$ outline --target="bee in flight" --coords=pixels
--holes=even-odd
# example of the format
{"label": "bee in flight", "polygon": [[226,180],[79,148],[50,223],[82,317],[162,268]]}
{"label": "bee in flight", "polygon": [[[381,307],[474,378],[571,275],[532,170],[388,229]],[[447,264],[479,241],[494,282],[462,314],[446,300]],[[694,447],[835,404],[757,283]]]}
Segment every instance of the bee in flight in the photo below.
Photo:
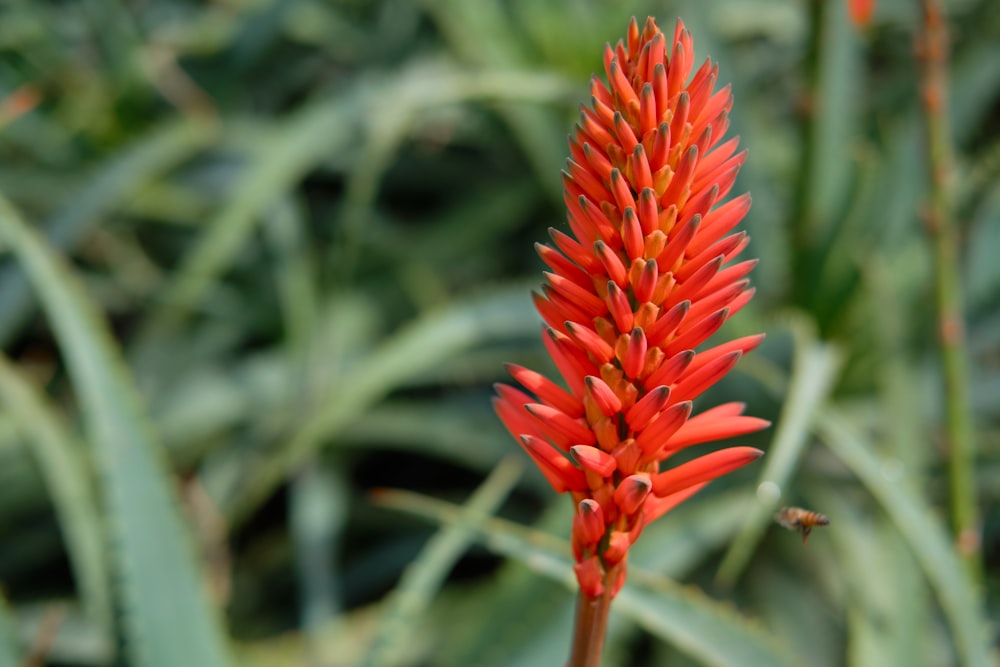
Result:
{"label": "bee in flight", "polygon": [[816,526],[827,526],[830,522],[828,517],[820,513],[796,507],[782,507],[775,516],[775,521],[787,529],[792,530],[797,530],[801,532],[803,544],[805,544],[812,529]]}

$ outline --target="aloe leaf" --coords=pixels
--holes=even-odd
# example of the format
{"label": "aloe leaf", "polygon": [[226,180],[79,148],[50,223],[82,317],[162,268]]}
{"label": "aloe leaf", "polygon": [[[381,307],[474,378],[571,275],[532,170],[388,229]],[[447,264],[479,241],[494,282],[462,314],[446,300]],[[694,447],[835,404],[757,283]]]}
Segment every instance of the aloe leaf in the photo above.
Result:
{"label": "aloe leaf", "polygon": [[[754,613],[767,628],[777,628],[802,667],[841,667],[848,665],[886,664],[844,662],[845,637],[840,623],[831,622],[831,606],[835,609],[840,601],[835,592],[833,601],[823,596],[823,587],[814,585],[826,572],[832,575],[839,574],[837,563],[828,552],[813,547],[804,551],[797,537],[789,534],[784,538],[786,554],[784,558],[765,558],[754,565],[753,576],[746,577],[744,592],[755,600]],[[848,636],[847,642],[853,642],[853,637]]]}
{"label": "aloe leaf", "polygon": [[367,667],[378,667],[394,664],[408,640],[408,628],[412,628],[423,613],[457,561],[475,539],[474,528],[497,509],[513,488],[520,477],[523,467],[519,460],[511,457],[502,461],[463,507],[455,522],[445,525],[427,544],[422,552],[404,572],[400,582],[388,599],[372,649],[363,665]]}
{"label": "aloe leaf", "polygon": [[274,132],[251,146],[251,161],[242,174],[226,204],[216,217],[206,223],[204,232],[173,275],[165,289],[162,306],[151,315],[143,328],[148,333],[175,326],[183,315],[196,304],[218,275],[241,247],[247,234],[263,212],[283,195],[311,168],[338,145],[351,140],[353,124],[367,97],[356,91],[341,96],[313,103],[289,118]]}
{"label": "aloe leaf", "polygon": [[[205,230],[165,288],[162,307],[155,311],[143,328],[148,333],[176,325],[197,303],[242,247],[254,224],[266,210],[292,189],[304,175],[337,150],[345,150],[357,142],[362,121],[378,117],[376,110],[384,99],[398,100],[398,105],[413,110],[478,98],[511,97],[518,100],[526,97],[521,88],[528,88],[527,95],[547,100],[564,89],[556,77],[496,73],[484,75],[470,75],[455,68],[427,68],[419,64],[402,72],[395,78],[356,85],[333,97],[313,101],[282,121],[276,129],[249,147],[250,161],[240,176],[226,205],[206,226]],[[375,187],[384,153],[391,151],[396,142],[390,137],[376,137],[373,156],[364,156],[364,172],[352,190],[352,207],[366,199],[365,191]],[[509,105],[520,116],[542,114],[539,108]],[[543,141],[540,136],[529,151],[534,154],[560,132],[556,132]],[[396,128],[395,112],[390,112],[392,132],[395,136],[404,129],[403,124]],[[546,165],[551,167],[559,162],[553,160]]]}
{"label": "aloe leaf", "polygon": [[[441,667],[463,667],[474,664],[478,667],[532,667],[536,665],[562,665],[568,653],[568,638],[572,632],[575,602],[570,592],[560,583],[539,577],[512,561],[505,567],[491,587],[474,597],[474,606],[467,606],[465,616],[451,626],[456,636],[435,657]],[[489,609],[489,623],[482,623],[480,611],[484,608]]]}
{"label": "aloe leaf", "polygon": [[27,438],[31,450],[43,475],[58,516],[76,581],[88,612],[101,628],[108,642],[113,631],[112,604],[104,551],[105,533],[89,473],[90,465],[81,443],[72,436],[53,407],[20,375],[5,356],[0,353],[0,399]]}
{"label": "aloe leaf", "polygon": [[347,522],[347,509],[349,505],[348,482],[342,466],[320,460],[310,461],[293,479],[290,488],[290,526],[296,561],[301,601],[300,606],[303,630],[314,638],[323,627],[340,614],[339,592],[340,588],[337,560],[342,533]]}
{"label": "aloe leaf", "polygon": [[47,314],[66,360],[82,407],[85,425],[100,467],[111,532],[115,542],[114,561],[120,580],[128,650],[136,667],[176,667],[180,665],[219,667],[230,664],[217,617],[209,602],[172,492],[170,480],[139,404],[137,392],[105,324],[96,309],[70,271],[4,199],[0,198],[0,238],[12,249],[26,271]]}
{"label": "aloe leaf", "polygon": [[75,604],[49,600],[19,604],[15,610],[17,631],[22,644],[31,657],[19,663],[19,667],[35,667],[43,657],[46,665],[62,665],[66,664],[98,667],[127,664],[115,655],[117,648],[107,637],[105,628],[96,624],[83,608]]}
{"label": "aloe leaf", "polygon": [[818,434],[825,445],[846,464],[879,502],[909,545],[935,592],[948,623],[962,664],[974,667],[987,667],[996,663],[991,653],[981,615],[983,604],[975,588],[965,575],[965,570],[944,528],[928,506],[909,487],[888,475],[874,454],[874,445],[850,427],[846,417],[828,409],[818,421]]}
{"label": "aloe leaf", "polygon": [[926,657],[931,655],[933,633],[926,632],[932,625],[927,584],[912,552],[883,512],[874,516],[857,503],[851,502],[837,488],[824,484],[810,491],[810,498],[836,518],[825,531],[834,547],[830,555],[846,586],[844,598],[847,622],[847,663],[859,665],[908,665],[935,664]]}
{"label": "aloe leaf", "polygon": [[[774,667],[799,664],[765,630],[741,617],[733,607],[712,599],[695,587],[682,587],[661,576],[636,568],[630,568],[629,581],[614,601],[611,614],[620,614],[703,664],[725,667],[736,664],[746,667],[763,666]],[[568,545],[561,539],[499,519],[488,519],[476,528],[480,541],[490,550],[520,562],[534,572],[560,582],[572,591],[577,585],[570,561]],[[451,504],[413,494],[396,492],[392,506],[448,524],[457,520],[460,509]]]}
{"label": "aloe leaf", "polygon": [[[121,205],[126,197],[159,174],[186,158],[210,141],[214,134],[212,125],[187,121],[175,121],[157,127],[124,149],[99,168],[91,181],[44,225],[50,242],[60,249],[72,247],[94,221]],[[33,297],[23,274],[14,265],[0,270],[0,311],[5,315],[0,320],[0,344],[7,342],[27,317],[33,304]]]}
{"label": "aloe leaf", "polygon": [[[796,329],[796,356],[784,406],[780,417],[774,442],[767,452],[758,485],[758,498],[740,532],[730,546],[719,568],[718,579],[729,586],[739,577],[760,541],[781,496],[788,484],[807,443],[809,430],[818,410],[832,389],[840,363],[836,350],[815,340],[802,326]],[[773,495],[767,495],[769,489]]]}
{"label": "aloe leaf", "polygon": [[476,344],[514,335],[528,335],[536,329],[537,321],[521,286],[483,294],[447,309],[430,312],[403,328],[365,357],[356,361],[349,370],[331,381],[329,391],[315,399],[315,407],[302,421],[285,446],[245,475],[239,493],[225,512],[237,522],[253,507],[277,488],[288,473],[317,450],[326,438],[355,420],[392,390],[417,377]]}
{"label": "aloe leaf", "polygon": [[[524,46],[518,43],[518,32],[508,19],[500,3],[494,0],[472,3],[455,0],[433,0],[426,3],[427,10],[451,47],[463,59],[478,67],[499,67],[516,69],[525,65]],[[518,141],[547,192],[554,201],[561,201],[562,195],[558,179],[554,178],[565,152],[560,127],[553,114],[544,109],[525,105],[501,104],[498,108]]]}
{"label": "aloe leaf", "polygon": [[[435,658],[440,667],[463,667],[474,664],[478,667],[531,667],[538,664],[554,665],[563,664],[568,650],[568,638],[573,626],[575,600],[571,592],[558,581],[539,577],[516,560],[509,560],[473,594],[463,595],[463,604],[456,607],[456,617],[448,623],[455,637],[441,648]],[[533,525],[536,534],[551,537],[551,532],[569,525],[569,504],[562,503],[560,498],[554,498],[547,509]],[[479,609],[489,608],[490,623],[484,625],[479,618]],[[554,548],[563,548],[564,544],[553,538]],[[612,623],[609,627],[609,643],[613,632]],[[519,488],[525,488],[523,479]],[[407,511],[405,504],[400,509]]]}
{"label": "aloe leaf", "polygon": [[705,491],[693,502],[685,503],[670,512],[670,520],[656,521],[643,530],[642,538],[629,550],[629,567],[636,566],[681,580],[709,555],[726,546],[736,531],[746,520],[747,499],[744,491],[736,490],[730,492],[720,493]]}
{"label": "aloe leaf", "polygon": [[18,645],[16,627],[6,600],[0,592],[0,667],[17,667],[22,664],[19,654],[20,650]]}
{"label": "aloe leaf", "polygon": [[739,615],[735,607],[712,599],[698,588],[681,586],[665,578],[634,570],[629,573],[630,581],[615,600],[615,608],[652,634],[703,664],[724,667],[739,665],[743,667],[794,665],[802,664],[760,626],[755,625]]}

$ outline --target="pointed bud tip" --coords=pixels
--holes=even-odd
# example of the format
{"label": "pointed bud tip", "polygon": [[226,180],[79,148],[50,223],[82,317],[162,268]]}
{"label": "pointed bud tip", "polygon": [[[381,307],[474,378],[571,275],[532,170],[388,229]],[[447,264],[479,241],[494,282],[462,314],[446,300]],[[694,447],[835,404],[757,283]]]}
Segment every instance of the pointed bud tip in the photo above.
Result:
{"label": "pointed bud tip", "polygon": [[613,474],[617,467],[617,463],[613,456],[595,446],[587,445],[575,445],[570,448],[570,453],[574,460],[583,468],[593,472],[603,477],[608,477]]}
{"label": "pointed bud tip", "polygon": [[598,512],[602,511],[599,503],[595,500],[591,498],[587,498],[580,501],[578,508],[581,513],[588,514],[595,514]]}

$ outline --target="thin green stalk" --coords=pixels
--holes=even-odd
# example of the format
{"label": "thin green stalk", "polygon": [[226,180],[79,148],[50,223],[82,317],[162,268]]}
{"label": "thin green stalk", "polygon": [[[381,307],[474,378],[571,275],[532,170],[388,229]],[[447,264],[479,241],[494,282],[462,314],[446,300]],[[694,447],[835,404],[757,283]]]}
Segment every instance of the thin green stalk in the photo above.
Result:
{"label": "thin green stalk", "polygon": [[941,0],[921,0],[924,20],[919,46],[922,65],[921,86],[930,176],[926,221],[935,261],[935,300],[943,376],[946,426],[949,449],[950,505],[951,520],[958,547],[970,572],[979,578],[980,530],[974,469],[975,448],[969,398],[966,341],[958,266],[958,245],[953,212],[954,160],[949,127],[948,92],[948,32]]}
{"label": "thin green stalk", "polygon": [[826,0],[810,0],[808,5],[809,21],[809,33],[807,39],[807,51],[803,61],[805,84],[801,97],[800,108],[801,120],[799,126],[801,152],[799,158],[798,180],[794,189],[788,226],[789,242],[789,264],[793,276],[791,300],[797,305],[805,306],[811,297],[810,293],[814,288],[814,281],[808,277],[811,266],[816,222],[811,203],[815,198],[816,144],[817,105],[819,104],[823,26],[828,10]]}

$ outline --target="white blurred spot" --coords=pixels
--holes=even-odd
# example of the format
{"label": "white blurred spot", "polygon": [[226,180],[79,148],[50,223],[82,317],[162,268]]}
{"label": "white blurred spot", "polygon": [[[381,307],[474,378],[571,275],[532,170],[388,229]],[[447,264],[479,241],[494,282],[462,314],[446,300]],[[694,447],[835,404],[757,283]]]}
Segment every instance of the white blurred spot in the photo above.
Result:
{"label": "white blurred spot", "polygon": [[769,505],[773,505],[777,503],[781,496],[781,489],[777,484],[771,481],[765,481],[759,485],[756,492],[758,499],[763,503]]}

